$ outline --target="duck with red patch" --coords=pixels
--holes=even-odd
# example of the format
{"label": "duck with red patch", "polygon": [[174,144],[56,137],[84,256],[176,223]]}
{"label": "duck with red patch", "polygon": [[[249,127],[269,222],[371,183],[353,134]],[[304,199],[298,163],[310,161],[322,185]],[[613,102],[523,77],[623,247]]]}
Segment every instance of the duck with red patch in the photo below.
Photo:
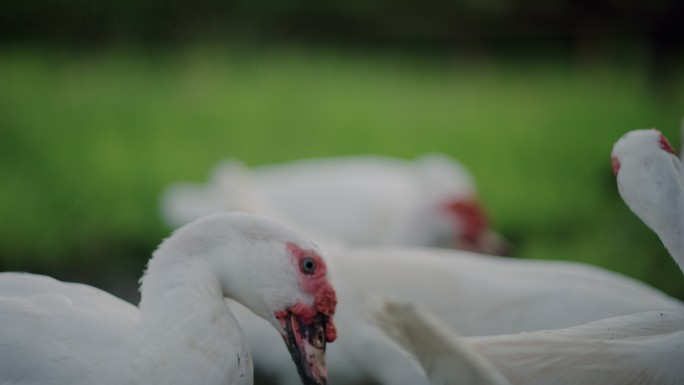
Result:
{"label": "duck with red patch", "polygon": [[181,228],[163,242],[153,254],[141,282],[141,301],[138,308],[92,287],[56,281],[48,277],[14,273],[0,273],[0,384],[110,385],[121,384],[192,384],[223,385],[253,385],[251,356],[240,325],[226,303],[227,299],[235,300],[269,323],[284,338],[304,385],[325,385],[327,381],[326,344],[336,339],[336,331],[332,320],[337,303],[336,294],[328,279],[326,264],[310,240],[263,217],[237,213],[207,216]]}
{"label": "duck with red patch", "polygon": [[461,163],[444,154],[426,154],[413,160],[406,160],[374,155],[308,159],[250,169],[236,159],[223,162],[216,167],[206,185],[175,183],[165,191],[161,203],[163,218],[170,226],[178,226],[204,213],[238,210],[267,214],[301,229],[321,245],[329,243],[331,239],[353,246],[381,245],[431,246],[464,249],[485,254],[505,255],[510,251],[507,241],[490,227],[472,175]]}

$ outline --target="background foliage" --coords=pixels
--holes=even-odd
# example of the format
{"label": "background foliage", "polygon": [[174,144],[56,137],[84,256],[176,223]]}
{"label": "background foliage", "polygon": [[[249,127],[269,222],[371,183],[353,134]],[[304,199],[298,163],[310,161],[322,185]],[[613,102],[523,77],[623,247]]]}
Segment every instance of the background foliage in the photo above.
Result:
{"label": "background foliage", "polygon": [[92,283],[134,300],[134,284],[151,252],[168,231],[159,221],[157,199],[165,184],[177,180],[204,181],[210,168],[221,158],[236,157],[253,166],[307,157],[376,153],[408,158],[433,150],[455,156],[473,171],[495,227],[513,241],[516,257],[580,260],[623,272],[684,298],[684,279],[658,240],[623,204],[617,193],[609,159],[612,144],[628,130],[656,126],[678,147],[678,129],[684,106],[679,2],[572,2],[559,0],[537,5],[527,1],[356,1],[334,4],[301,1],[265,2],[108,2],[14,0],[4,3],[0,17],[0,268],[48,273],[58,277]]}

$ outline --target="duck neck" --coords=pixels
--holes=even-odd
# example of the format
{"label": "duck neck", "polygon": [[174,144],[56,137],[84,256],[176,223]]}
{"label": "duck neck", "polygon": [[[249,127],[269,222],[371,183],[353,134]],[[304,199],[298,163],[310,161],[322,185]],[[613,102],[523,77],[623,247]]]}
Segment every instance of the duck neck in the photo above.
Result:
{"label": "duck neck", "polygon": [[154,368],[158,375],[177,376],[181,373],[195,374],[200,373],[210,383],[224,383],[238,372],[242,381],[252,377],[250,361],[241,329],[224,301],[224,295],[219,278],[212,267],[211,260],[205,260],[201,257],[178,252],[162,247],[154,255],[142,280],[138,337],[141,353],[142,367]]}
{"label": "duck neck", "polygon": [[672,227],[658,234],[661,240],[670,254],[677,264],[684,275],[684,223],[680,222],[672,225]]}
{"label": "duck neck", "polygon": [[673,229],[671,237],[666,245],[666,247],[683,273],[684,273],[684,174],[681,162],[677,162],[678,177],[676,178],[678,194],[677,195],[677,204],[674,208],[678,214],[676,224]]}
{"label": "duck neck", "polygon": [[663,244],[684,274],[684,169],[678,159],[668,154],[658,154],[658,157],[648,157],[625,160],[624,173],[621,166],[618,176],[618,189],[625,202],[632,212],[638,217],[653,231],[657,234]]}
{"label": "duck neck", "polygon": [[141,322],[157,322],[172,323],[180,317],[185,315],[194,317],[223,302],[223,295],[218,278],[212,271],[210,263],[199,258],[163,250],[155,253],[154,257],[150,260],[147,270],[141,281],[141,301],[139,306],[141,314]]}
{"label": "duck neck", "polygon": [[[655,221],[651,216],[638,215],[646,224],[650,228],[655,232],[671,256],[684,274],[684,215],[679,213],[684,213],[684,204],[679,204],[674,207],[670,207],[662,211]],[[634,208],[632,211],[638,213]]]}
{"label": "duck neck", "polygon": [[664,195],[660,202],[661,206],[664,202],[668,202],[666,207],[661,207],[659,217],[658,223],[651,224],[647,223],[657,234],[666,248],[681,270],[684,274],[684,176],[680,171],[674,179],[674,183],[664,188]]}

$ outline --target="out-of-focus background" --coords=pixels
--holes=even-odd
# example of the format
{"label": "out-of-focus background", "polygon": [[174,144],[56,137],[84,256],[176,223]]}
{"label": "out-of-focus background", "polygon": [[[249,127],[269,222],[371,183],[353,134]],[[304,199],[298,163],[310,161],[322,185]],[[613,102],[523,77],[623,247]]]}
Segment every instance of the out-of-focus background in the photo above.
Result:
{"label": "out-of-focus background", "polygon": [[192,1],[10,0],[3,3],[0,18],[0,270],[24,270],[92,284],[136,302],[135,283],[155,246],[170,232],[159,220],[158,197],[166,183],[178,180],[204,181],[212,165],[226,157],[239,158],[251,166],[312,157],[373,153],[409,158],[428,152],[443,152],[460,160],[473,172],[494,227],[515,244],[514,257],[586,261],[636,277],[684,299],[684,278],[657,238],[629,211],[617,193],[609,159],[612,144],[628,130],[657,126],[679,148],[679,125],[684,112],[684,2],[674,0],[624,1],[437,0],[316,2],[293,0],[267,1]]}

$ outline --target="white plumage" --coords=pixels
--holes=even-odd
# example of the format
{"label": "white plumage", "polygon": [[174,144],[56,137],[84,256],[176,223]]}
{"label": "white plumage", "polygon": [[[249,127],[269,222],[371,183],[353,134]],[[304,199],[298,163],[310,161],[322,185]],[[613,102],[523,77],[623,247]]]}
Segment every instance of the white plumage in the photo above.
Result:
{"label": "white plumage", "polygon": [[309,233],[341,240],[351,245],[393,244],[452,247],[495,254],[505,253],[507,246],[503,238],[489,228],[485,214],[478,202],[474,180],[466,168],[451,158],[438,154],[429,154],[412,161],[376,156],[354,156],[335,158],[302,160],[279,165],[263,166],[250,170],[237,160],[224,161],[214,169],[207,184],[176,183],[168,187],[162,197],[161,206],[162,216],[169,226],[179,226],[201,215],[221,211],[242,210],[267,214],[292,224]]}
{"label": "white plumage", "polygon": [[409,305],[383,301],[380,308],[376,309],[375,321],[384,333],[417,359],[429,380],[430,385],[510,385],[507,379],[488,361],[480,354],[464,339],[454,334],[453,330],[436,317],[428,312],[421,312]]}
{"label": "white plumage", "polygon": [[[407,360],[403,354],[385,339],[377,328],[365,321],[370,319],[370,313],[365,304],[370,297],[376,296],[418,304],[434,312],[451,327],[466,335],[485,335],[568,327],[604,318],[652,310],[682,310],[682,303],[634,279],[596,267],[574,262],[523,260],[479,255],[466,252],[421,248],[377,247],[351,250],[338,254],[328,254],[329,262],[335,270],[335,284],[340,300],[335,320],[341,337],[327,349],[331,385],[373,382],[389,385],[410,385],[427,384],[424,374]],[[257,320],[247,312],[236,311],[236,316],[242,323],[257,369],[270,374],[279,384],[296,385],[298,380],[295,372],[273,344],[279,337],[264,323]]]}
{"label": "white plumage", "polygon": [[[297,309],[317,313],[321,286],[334,301],[334,293],[327,282],[323,260],[318,260],[316,292],[311,288],[290,243],[313,254],[316,249],[309,241],[280,226],[261,218],[243,214],[224,214],[202,219],[180,229],[162,243],[155,253],[141,282],[141,302],[138,308],[90,286],[60,282],[49,277],[18,273],[0,273],[0,383],[5,384],[223,384],[252,384],[252,362],[242,331],[224,301],[226,296],[240,302],[271,324],[301,356],[298,364],[303,367],[305,383],[320,384],[325,383],[325,362],[317,336],[300,334],[304,330],[327,328],[334,306],[312,321],[301,319]],[[292,333],[300,339],[294,344],[288,333]],[[289,323],[298,324],[294,331]]]}
{"label": "white plumage", "polygon": [[388,335],[418,359],[425,371],[431,385],[456,384],[487,385],[491,384],[540,385],[602,384],[613,385],[674,385],[684,383],[684,369],[681,365],[684,359],[684,311],[653,311],[605,319],[566,329],[538,331],[518,334],[476,337],[461,337],[433,315],[406,305],[387,303],[376,320]]}
{"label": "white plumage", "polygon": [[612,155],[612,161],[617,180],[618,191],[629,208],[651,229],[655,232],[680,268],[684,270],[684,167],[667,139],[656,129],[632,131],[626,134],[615,144]]}
{"label": "white plumage", "polygon": [[[434,325],[434,319],[409,307],[390,305],[379,319],[390,335],[419,357],[434,385],[446,383],[432,380],[438,378],[450,378],[456,384],[460,373],[449,370],[448,366],[429,365],[437,349],[448,349],[456,365],[472,362],[472,357],[484,358],[492,365],[475,367],[485,374],[502,375],[513,384],[561,385],[568,384],[616,384],[672,385],[684,383],[684,311],[680,309],[664,309],[604,319],[572,328],[506,335],[463,338],[447,331],[444,325]],[[616,174],[619,192],[632,211],[656,232],[682,269],[684,261],[681,232],[684,221],[683,190],[684,168],[666,139],[657,130],[639,130],[628,133],[616,143],[612,155],[613,168]],[[416,338],[422,334],[430,336],[440,335],[443,343],[435,345],[434,338]]]}

